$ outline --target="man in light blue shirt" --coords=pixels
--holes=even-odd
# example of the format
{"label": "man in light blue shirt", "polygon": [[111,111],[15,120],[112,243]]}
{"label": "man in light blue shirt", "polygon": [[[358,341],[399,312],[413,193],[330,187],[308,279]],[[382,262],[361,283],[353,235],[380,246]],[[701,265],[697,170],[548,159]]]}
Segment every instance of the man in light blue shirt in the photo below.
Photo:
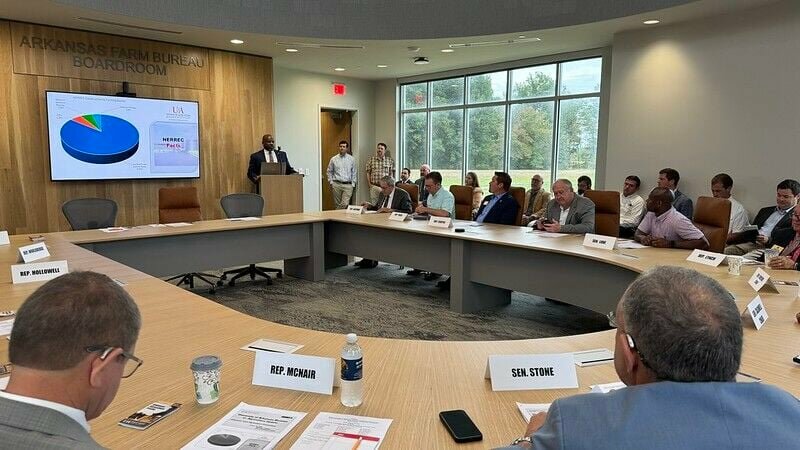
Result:
{"label": "man in light blue shirt", "polygon": [[327,168],[327,177],[331,187],[334,202],[336,209],[346,209],[350,203],[357,178],[356,165],[354,157],[348,153],[349,143],[343,140],[339,142],[339,154],[332,157]]}
{"label": "man in light blue shirt", "polygon": [[433,171],[425,176],[424,185],[428,195],[426,205],[422,205],[418,206],[415,212],[419,214],[427,214],[435,216],[455,218],[455,200],[453,194],[447,190],[442,188],[442,175],[437,171]]}
{"label": "man in light blue shirt", "polygon": [[603,394],[593,393],[562,398],[552,403],[548,412],[532,416],[525,436],[514,441],[508,449],[650,449],[781,449],[798,448],[797,426],[800,422],[800,402],[789,393],[765,383],[737,383],[735,379],[742,356],[743,330],[739,313],[727,290],[716,281],[689,268],[659,266],[644,273],[629,286],[609,320],[616,328],[614,364],[618,376],[628,387]]}
{"label": "man in light blue shirt", "polygon": [[[455,200],[453,194],[442,187],[442,175],[437,171],[433,171],[424,176],[424,184],[425,190],[428,194],[426,201],[418,206],[415,211],[418,214],[427,214],[435,216],[455,218]],[[441,277],[440,273],[431,272],[425,275],[424,279],[428,281],[432,281]],[[416,268],[409,272],[409,274],[418,274],[419,272]]]}

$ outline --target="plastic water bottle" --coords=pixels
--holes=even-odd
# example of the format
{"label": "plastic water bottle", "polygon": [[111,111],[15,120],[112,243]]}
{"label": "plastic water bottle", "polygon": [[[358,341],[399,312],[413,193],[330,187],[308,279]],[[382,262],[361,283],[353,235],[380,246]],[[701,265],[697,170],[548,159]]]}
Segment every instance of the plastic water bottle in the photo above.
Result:
{"label": "plastic water bottle", "polygon": [[346,344],[343,348],[341,354],[341,384],[340,388],[341,392],[341,402],[344,406],[351,407],[357,407],[362,403],[363,391],[363,362],[362,351],[360,347],[357,343],[357,334],[351,333],[346,336]]}

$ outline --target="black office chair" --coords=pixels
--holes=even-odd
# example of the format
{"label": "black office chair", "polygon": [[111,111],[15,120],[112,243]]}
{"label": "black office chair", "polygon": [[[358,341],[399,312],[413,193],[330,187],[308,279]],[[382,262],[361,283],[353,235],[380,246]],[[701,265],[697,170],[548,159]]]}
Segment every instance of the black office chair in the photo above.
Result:
{"label": "black office chair", "polygon": [[[225,214],[228,218],[251,217],[259,217],[263,215],[264,199],[260,195],[249,193],[240,193],[236,194],[231,194],[221,198],[220,202]],[[258,266],[251,264],[247,267],[226,271],[222,275],[221,279],[226,280],[229,274],[235,275],[228,281],[229,286],[234,286],[236,280],[248,274],[253,281],[257,275],[264,277],[271,286],[272,280],[268,273],[276,273],[278,278],[282,278],[282,270]]]}
{"label": "black office chair", "polygon": [[67,201],[62,206],[62,212],[73,230],[81,230],[105,228],[114,226],[117,213],[118,207],[115,201],[109,199],[97,198],[84,198]]}

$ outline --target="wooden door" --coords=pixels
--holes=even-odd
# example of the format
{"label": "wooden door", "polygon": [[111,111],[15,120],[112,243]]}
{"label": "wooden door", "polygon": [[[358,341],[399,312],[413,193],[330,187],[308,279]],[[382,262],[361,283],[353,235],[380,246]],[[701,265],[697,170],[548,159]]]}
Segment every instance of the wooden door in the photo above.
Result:
{"label": "wooden door", "polygon": [[[352,117],[350,111],[325,109],[321,111],[320,124],[321,122],[321,164],[322,210],[331,210],[335,209],[329,182],[326,175],[328,164],[331,158],[338,154],[338,144],[341,140],[345,140],[350,143],[350,151],[352,154],[352,146],[351,133]],[[355,197],[355,191],[353,197]]]}

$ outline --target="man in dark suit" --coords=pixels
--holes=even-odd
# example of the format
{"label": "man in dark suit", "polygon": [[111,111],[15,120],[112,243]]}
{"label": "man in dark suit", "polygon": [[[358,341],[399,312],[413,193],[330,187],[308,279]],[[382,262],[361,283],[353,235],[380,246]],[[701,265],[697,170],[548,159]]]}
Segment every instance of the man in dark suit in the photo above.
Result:
{"label": "man in dark suit", "polygon": [[677,170],[670,168],[664,168],[659,172],[657,185],[661,188],[669,189],[671,191],[673,198],[673,207],[679,212],[691,220],[693,217],[693,204],[692,200],[680,191],[677,188],[680,178],[679,172]]}
{"label": "man in dark suit", "polygon": [[142,362],[133,355],[141,324],[141,316],[135,303],[128,293],[107,276],[92,272],[73,272],[54,279],[39,287],[19,308],[9,342],[9,359],[14,367],[6,390],[0,393],[0,447],[19,449],[64,449],[68,448],[103,449],[90,435],[88,421],[98,417],[114,399],[122,378],[131,376]]}
{"label": "man in dark suit", "polygon": [[517,216],[520,206],[514,197],[509,194],[512,181],[511,177],[506,172],[495,172],[489,186],[489,191],[493,194],[484,198],[478,211],[476,217],[476,221],[482,223],[489,223],[507,225],[514,225],[516,221]]}
{"label": "man in dark suit", "polygon": [[259,181],[261,174],[261,164],[265,162],[278,163],[285,163],[285,174],[294,174],[299,173],[289,164],[287,153],[275,148],[275,142],[272,135],[267,134],[262,137],[262,149],[255,152],[250,155],[247,176],[256,186],[258,191]]}
{"label": "man in dark suit", "polygon": [[[409,194],[403,189],[396,188],[395,180],[390,176],[385,176],[379,182],[381,190],[378,199],[374,205],[367,202],[362,203],[366,210],[381,213],[401,212],[410,214],[412,210],[411,200]],[[362,259],[354,265],[363,268],[372,268],[377,267],[379,261],[368,259]]]}
{"label": "man in dark suit", "polygon": [[[394,179],[390,176],[384,176],[379,183],[381,187],[381,192],[378,198],[374,205],[367,202],[360,204],[368,211],[374,211],[381,213],[402,212],[407,214],[411,214],[411,198],[405,190],[396,188]],[[371,269],[378,266],[378,261],[364,258],[355,265],[364,269]]]}
{"label": "man in dark suit", "polygon": [[[509,174],[504,172],[496,172],[490,183],[489,188],[491,195],[485,197],[477,213],[475,220],[480,223],[488,223],[506,225],[515,225],[520,206],[516,199],[508,192],[511,186],[512,180]],[[437,282],[437,286],[441,289],[450,289],[451,278],[447,278],[446,280]]]}
{"label": "man in dark suit", "polygon": [[725,254],[736,255],[742,255],[757,249],[769,248],[773,245],[784,247],[794,238],[795,232],[791,225],[791,217],[800,197],[800,182],[792,179],[787,179],[777,184],[776,197],[776,205],[762,208],[755,217],[754,224],[758,227],[758,231],[753,239],[753,232],[745,231],[729,235],[728,245],[725,249]]}
{"label": "man in dark suit", "polygon": [[431,172],[431,167],[427,164],[422,164],[419,169],[420,177],[414,183],[418,186],[419,198],[419,204],[425,203],[429,194],[424,185],[425,181],[425,177]]}

